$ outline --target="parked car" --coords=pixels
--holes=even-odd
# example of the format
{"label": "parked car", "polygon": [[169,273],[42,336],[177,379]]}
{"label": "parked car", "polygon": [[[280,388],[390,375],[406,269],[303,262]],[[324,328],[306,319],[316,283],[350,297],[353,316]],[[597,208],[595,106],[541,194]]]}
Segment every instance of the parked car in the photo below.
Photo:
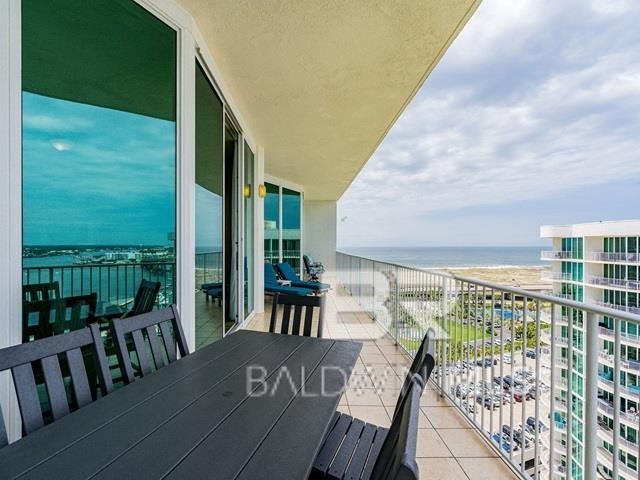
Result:
{"label": "parked car", "polygon": [[528,358],[535,359],[537,356],[535,349],[530,348],[526,350],[526,357]]}
{"label": "parked car", "polygon": [[477,366],[481,366],[485,368],[488,368],[492,366],[497,364],[497,360],[489,357],[485,358],[477,359],[476,364]]}
{"label": "parked car", "polygon": [[[536,428],[536,421],[535,417],[531,416],[527,418],[526,423],[527,427],[532,431],[535,432]],[[548,427],[540,420],[538,420],[537,424],[540,432],[548,431]]]}

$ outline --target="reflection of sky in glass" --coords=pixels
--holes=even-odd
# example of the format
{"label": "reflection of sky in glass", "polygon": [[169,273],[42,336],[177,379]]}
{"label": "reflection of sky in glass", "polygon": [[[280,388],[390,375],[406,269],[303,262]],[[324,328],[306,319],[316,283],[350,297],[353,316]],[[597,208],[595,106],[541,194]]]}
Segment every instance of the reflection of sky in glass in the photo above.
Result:
{"label": "reflection of sky in glass", "polygon": [[222,239],[222,197],[196,184],[195,194],[196,210],[196,218],[195,222],[196,228],[196,251],[221,251]]}
{"label": "reflection of sky in glass", "polygon": [[299,194],[283,189],[282,202],[283,229],[294,230],[300,230],[301,198]]}
{"label": "reflection of sky in glass", "polygon": [[85,244],[108,245],[165,245],[170,243],[169,238],[175,231],[175,122],[51,98],[23,92],[23,232],[25,245],[76,245]]}

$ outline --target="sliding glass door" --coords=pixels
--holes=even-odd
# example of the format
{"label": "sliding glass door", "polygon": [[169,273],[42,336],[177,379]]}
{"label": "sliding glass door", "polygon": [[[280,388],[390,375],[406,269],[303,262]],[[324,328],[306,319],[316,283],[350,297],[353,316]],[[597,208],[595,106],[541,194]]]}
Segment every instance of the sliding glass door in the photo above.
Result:
{"label": "sliding glass door", "polygon": [[254,279],[254,200],[255,196],[254,179],[254,154],[246,142],[244,144],[244,160],[243,199],[244,203],[243,212],[244,268],[243,304],[244,308],[244,318],[246,319],[253,310],[254,306],[254,297],[253,293]]}
{"label": "sliding glass door", "polygon": [[223,105],[199,63],[196,70],[196,114],[195,217],[196,243],[195,247],[196,297],[195,301],[196,323],[196,349],[222,338],[224,331],[224,295],[225,291],[224,244],[224,146]]}
{"label": "sliding glass door", "polygon": [[143,280],[159,284],[154,307],[163,307],[175,302],[176,160],[176,32],[131,0],[111,0],[107,2],[22,0],[23,170],[23,336],[24,342],[85,327],[91,316],[119,315],[130,311]]}
{"label": "sliding glass door", "polygon": [[302,263],[302,237],[301,233],[302,215],[302,197],[301,193],[292,189],[278,186],[270,183],[266,183],[266,196],[264,202],[264,257],[266,262],[274,263],[287,262],[297,271],[301,273]]}

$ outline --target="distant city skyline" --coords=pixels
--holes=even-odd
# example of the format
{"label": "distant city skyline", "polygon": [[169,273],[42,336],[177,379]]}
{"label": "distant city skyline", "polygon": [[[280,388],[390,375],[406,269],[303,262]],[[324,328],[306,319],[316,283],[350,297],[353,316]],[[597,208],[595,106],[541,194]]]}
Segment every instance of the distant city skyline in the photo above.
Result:
{"label": "distant city skyline", "polygon": [[502,246],[546,245],[537,232],[541,224],[562,224],[638,218],[637,200],[640,189],[640,55],[639,2],[622,1],[540,1],[487,0],[483,2],[339,203],[338,208],[338,246]]}

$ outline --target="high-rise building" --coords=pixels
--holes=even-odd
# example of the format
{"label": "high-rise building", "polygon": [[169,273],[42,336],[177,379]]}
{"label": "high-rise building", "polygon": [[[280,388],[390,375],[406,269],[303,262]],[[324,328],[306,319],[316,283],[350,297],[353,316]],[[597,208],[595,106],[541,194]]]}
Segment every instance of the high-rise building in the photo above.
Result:
{"label": "high-rise building", "polygon": [[[571,478],[583,479],[585,419],[584,404],[586,355],[597,354],[598,370],[598,469],[603,478],[612,478],[616,432],[618,441],[618,462],[620,479],[637,479],[639,474],[638,455],[639,406],[640,402],[640,337],[637,325],[614,319],[606,316],[599,318],[597,324],[588,324],[581,311],[563,308],[556,329],[556,364],[557,392],[552,423],[557,432],[555,450],[561,456],[563,468],[570,468]],[[640,314],[640,220],[629,220],[566,225],[541,226],[540,237],[552,239],[552,251],[543,251],[541,257],[552,262],[551,275],[554,294],[569,299],[591,303],[633,313]],[[598,329],[598,352],[589,352],[585,347],[588,328]],[[620,406],[618,418],[614,415],[616,403]],[[571,445],[571,458],[567,459],[567,445]],[[614,358],[621,359],[616,367]],[[619,379],[614,373],[619,369]]]}

